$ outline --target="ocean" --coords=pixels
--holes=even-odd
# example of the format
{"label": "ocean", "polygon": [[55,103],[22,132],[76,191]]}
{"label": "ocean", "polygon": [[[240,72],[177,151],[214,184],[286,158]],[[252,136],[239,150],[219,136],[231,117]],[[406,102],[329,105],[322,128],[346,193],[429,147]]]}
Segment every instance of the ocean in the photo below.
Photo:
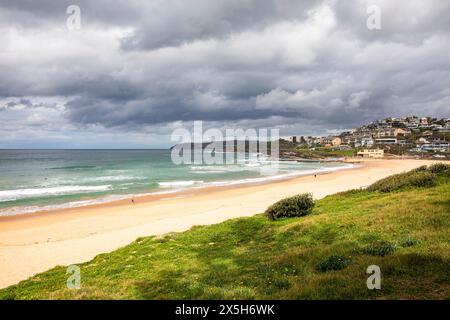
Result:
{"label": "ocean", "polygon": [[340,163],[325,163],[286,161],[277,161],[279,172],[268,175],[264,169],[275,162],[260,155],[249,154],[235,164],[219,165],[197,165],[193,164],[175,165],[171,160],[171,150],[0,150],[0,216],[22,214],[45,210],[74,207],[156,193],[172,193],[189,188],[198,188],[260,182],[320,172],[327,172],[347,168],[351,165]]}

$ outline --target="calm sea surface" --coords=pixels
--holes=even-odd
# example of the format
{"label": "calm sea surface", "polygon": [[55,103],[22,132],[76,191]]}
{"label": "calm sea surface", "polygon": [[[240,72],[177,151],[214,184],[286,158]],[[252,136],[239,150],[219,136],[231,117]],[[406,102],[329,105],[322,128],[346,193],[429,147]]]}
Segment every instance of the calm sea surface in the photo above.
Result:
{"label": "calm sea surface", "polygon": [[279,166],[278,172],[268,176],[265,170],[272,162],[267,159],[253,155],[247,156],[236,164],[226,165],[176,165],[172,163],[170,150],[0,150],[0,215],[10,215],[33,212],[37,210],[79,206],[129,197],[136,195],[155,193],[169,193],[188,188],[196,188],[208,186],[259,182],[272,179],[278,179],[320,171],[331,171],[346,167],[349,165],[335,163],[331,164],[287,162],[277,162]]}

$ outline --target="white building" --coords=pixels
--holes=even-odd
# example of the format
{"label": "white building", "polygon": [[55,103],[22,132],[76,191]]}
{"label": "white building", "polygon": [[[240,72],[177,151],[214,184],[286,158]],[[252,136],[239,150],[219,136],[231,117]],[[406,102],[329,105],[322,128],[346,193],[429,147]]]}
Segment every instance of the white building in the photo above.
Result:
{"label": "white building", "polygon": [[363,151],[359,151],[357,154],[358,157],[369,158],[383,158],[384,156],[384,150],[382,149],[364,149]]}
{"label": "white building", "polygon": [[397,139],[395,138],[379,138],[375,139],[375,144],[397,144]]}
{"label": "white building", "polygon": [[370,137],[365,137],[361,138],[361,140],[360,145],[364,147],[372,147],[374,144],[374,140]]}

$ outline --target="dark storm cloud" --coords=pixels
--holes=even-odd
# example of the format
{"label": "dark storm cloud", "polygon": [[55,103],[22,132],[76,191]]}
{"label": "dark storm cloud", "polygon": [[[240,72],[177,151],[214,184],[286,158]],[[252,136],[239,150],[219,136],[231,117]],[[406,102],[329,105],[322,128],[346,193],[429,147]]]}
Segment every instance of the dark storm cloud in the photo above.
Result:
{"label": "dark storm cloud", "polygon": [[118,0],[114,1],[100,0],[93,1],[87,0],[62,0],[58,1],[50,0],[22,0],[0,2],[7,23],[14,22],[17,26],[28,27],[34,27],[38,25],[59,24],[65,20],[66,7],[74,4],[79,6],[83,15],[83,21],[88,25],[117,26],[128,26],[134,29],[133,33],[121,39],[124,49],[154,49],[167,46],[176,46],[196,40],[228,36],[240,31],[261,28],[279,21],[304,19],[307,11],[318,5],[321,1],[313,0],[214,0],[190,0],[140,1]]}
{"label": "dark storm cloud", "polygon": [[[382,117],[412,114],[448,117],[450,106],[450,25],[450,6],[448,1],[324,1],[279,0],[275,1],[240,0],[216,1],[207,0],[131,1],[78,1],[82,14],[82,29],[71,33],[65,27],[66,7],[74,1],[0,1],[0,39],[3,45],[0,51],[0,100],[28,99],[30,104],[39,104],[40,99],[56,98],[62,108],[59,119],[47,108],[37,108],[37,112],[51,112],[57,121],[84,126],[95,125],[122,130],[141,130],[147,127],[171,128],[171,123],[205,120],[214,125],[278,126],[287,133],[323,132],[327,129],[346,129]],[[367,8],[371,4],[380,5],[383,29],[371,31],[366,28]],[[33,125],[41,123],[34,116]]]}
{"label": "dark storm cloud", "polygon": [[246,30],[257,30],[279,21],[304,19],[307,11],[318,4],[318,1],[270,0],[218,0],[214,1],[206,0],[193,0],[188,2],[181,0],[168,0],[164,5],[156,6],[151,6],[147,9],[148,15],[130,36],[123,39],[123,47],[129,49],[154,49],[167,46],[178,46],[195,40],[227,37],[234,33]]}

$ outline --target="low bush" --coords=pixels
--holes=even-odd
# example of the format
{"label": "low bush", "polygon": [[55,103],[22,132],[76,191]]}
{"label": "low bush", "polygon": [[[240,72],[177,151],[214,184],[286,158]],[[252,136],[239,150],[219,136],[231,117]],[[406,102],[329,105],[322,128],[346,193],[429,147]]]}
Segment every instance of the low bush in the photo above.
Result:
{"label": "low bush", "polygon": [[396,250],[396,246],[393,244],[386,242],[378,242],[371,244],[366,247],[361,251],[365,254],[366,254],[374,256],[380,256],[382,257],[392,253]]}
{"label": "low bush", "polygon": [[423,172],[428,170],[428,169],[427,165],[422,165],[424,166],[421,166],[411,170],[410,172]]}
{"label": "low bush", "polygon": [[272,220],[276,220],[280,218],[287,217],[295,217],[304,216],[310,214],[315,204],[311,193],[305,193],[281,200],[272,205],[265,211],[265,215],[266,215]]}
{"label": "low bush", "polygon": [[435,174],[440,174],[450,170],[450,166],[449,164],[439,163],[435,163],[437,164],[429,165],[431,166],[427,169],[431,172]]}
{"label": "low bush", "polygon": [[408,238],[404,240],[399,244],[404,248],[414,246],[417,242],[417,240],[409,238]]}
{"label": "low bush", "polygon": [[367,187],[367,190],[370,191],[389,192],[399,190],[408,187],[430,187],[436,185],[437,180],[435,174],[431,172],[427,171],[420,171],[414,170],[409,172],[393,175],[385,178],[378,181]]}
{"label": "low bush", "polygon": [[316,270],[323,272],[335,270],[340,270],[345,268],[352,263],[352,260],[342,255],[336,254],[329,257],[321,262],[316,266]]}

